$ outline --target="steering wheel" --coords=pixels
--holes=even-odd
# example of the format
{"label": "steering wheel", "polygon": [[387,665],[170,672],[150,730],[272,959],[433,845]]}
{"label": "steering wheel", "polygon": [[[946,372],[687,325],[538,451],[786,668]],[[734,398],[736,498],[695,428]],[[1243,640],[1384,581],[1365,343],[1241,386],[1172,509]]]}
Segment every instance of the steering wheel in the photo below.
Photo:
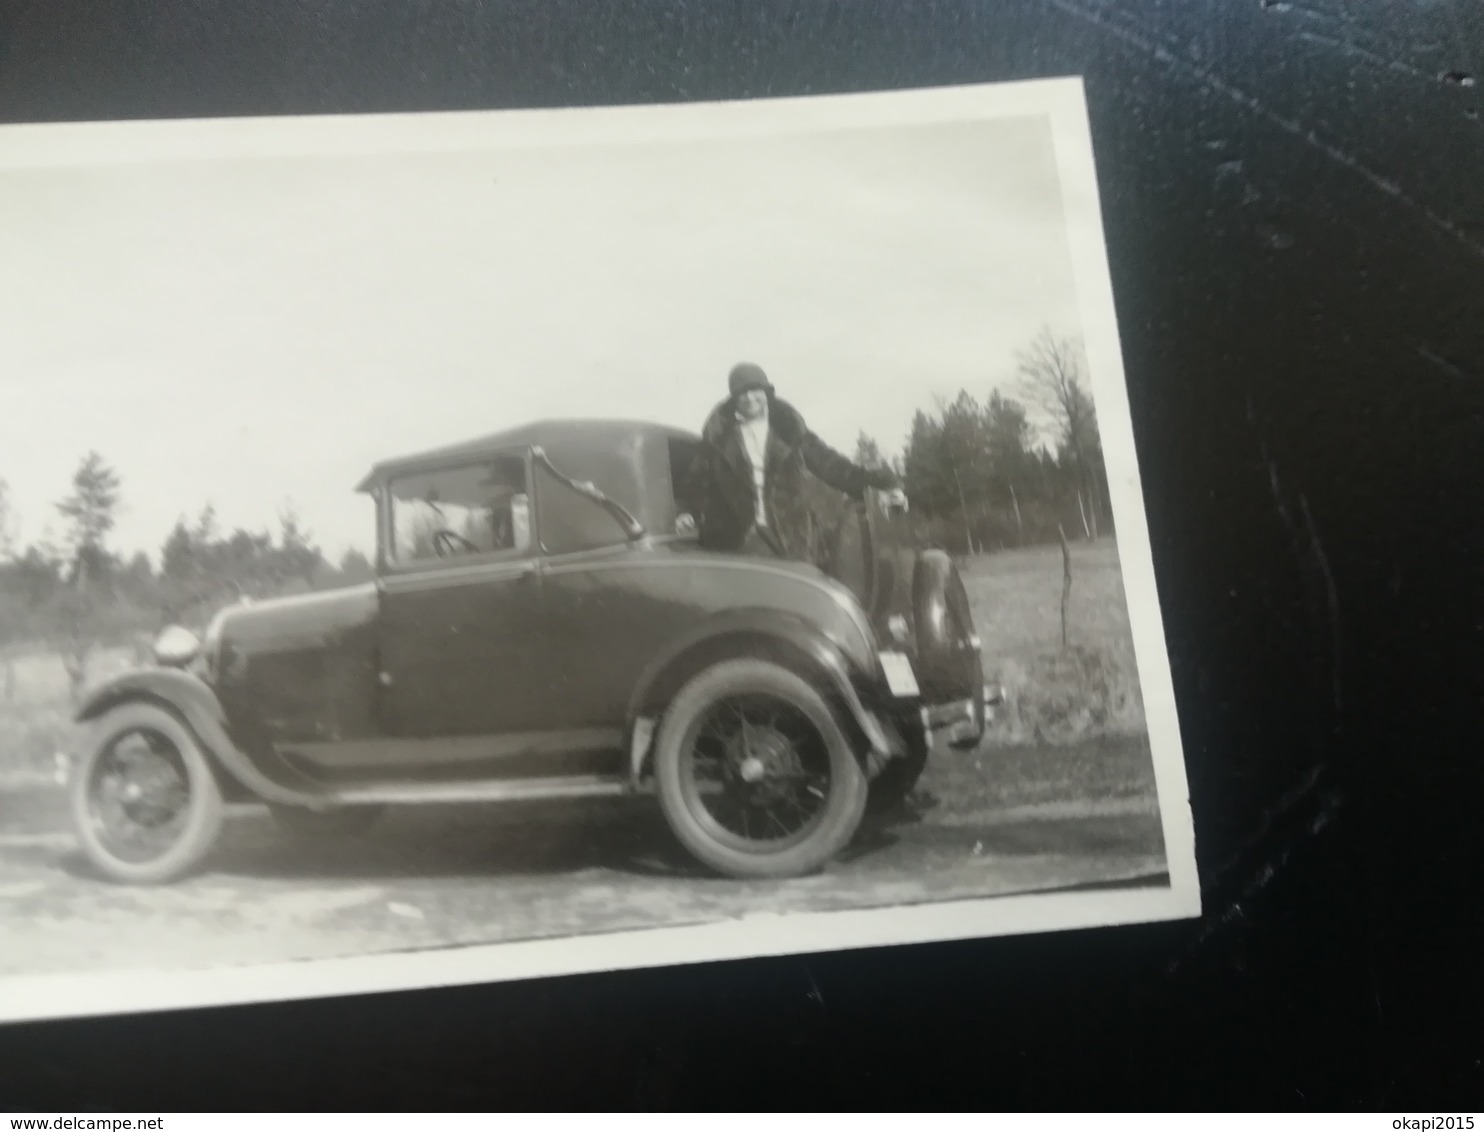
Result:
{"label": "steering wheel", "polygon": [[451,530],[441,529],[434,534],[432,541],[435,551],[439,557],[448,557],[457,551],[461,546],[468,552],[478,553],[478,547],[469,540]]}

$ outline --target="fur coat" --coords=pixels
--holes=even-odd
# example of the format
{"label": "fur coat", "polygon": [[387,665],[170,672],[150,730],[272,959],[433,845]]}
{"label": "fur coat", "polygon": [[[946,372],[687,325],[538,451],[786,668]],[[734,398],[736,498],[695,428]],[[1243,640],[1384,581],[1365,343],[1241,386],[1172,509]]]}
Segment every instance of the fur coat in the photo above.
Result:
{"label": "fur coat", "polygon": [[863,468],[827,445],[809,429],[798,410],[770,394],[763,497],[769,526],[766,532],[754,531],[755,501],[753,470],[731,397],[717,405],[702,428],[702,477],[698,521],[701,544],[711,549],[734,552],[753,548],[757,542],[781,557],[818,563],[821,555],[819,523],[807,501],[806,474],[857,500],[868,487],[886,491],[898,485],[890,471]]}

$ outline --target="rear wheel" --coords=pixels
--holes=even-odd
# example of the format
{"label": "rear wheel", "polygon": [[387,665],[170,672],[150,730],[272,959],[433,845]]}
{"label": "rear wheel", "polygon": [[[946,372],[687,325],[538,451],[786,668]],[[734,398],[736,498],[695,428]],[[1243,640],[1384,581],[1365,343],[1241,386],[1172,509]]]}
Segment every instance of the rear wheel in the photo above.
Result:
{"label": "rear wheel", "polygon": [[176,715],[152,703],[138,702],[115,707],[102,717],[71,781],[70,800],[76,832],[89,861],[110,879],[124,883],[157,884],[176,880],[192,870],[213,846],[223,822],[223,798],[212,767],[191,730]]}
{"label": "rear wheel", "polygon": [[866,777],[830,706],[810,684],[788,669],[765,661],[739,660],[721,663],[702,672],[683,687],[666,712],[656,743],[655,770],[662,809],[676,837],[699,861],[722,873],[737,877],[786,877],[815,872],[848,844],[862,820],[867,796]]}

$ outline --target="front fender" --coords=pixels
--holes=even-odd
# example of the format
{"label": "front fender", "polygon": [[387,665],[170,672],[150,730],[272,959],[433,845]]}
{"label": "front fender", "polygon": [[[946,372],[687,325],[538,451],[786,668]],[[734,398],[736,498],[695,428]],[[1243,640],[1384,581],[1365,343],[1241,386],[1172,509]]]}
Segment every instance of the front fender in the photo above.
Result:
{"label": "front fender", "polygon": [[841,646],[799,616],[766,609],[729,610],[707,619],[671,643],[641,674],[629,701],[628,720],[631,749],[631,773],[636,781],[641,776],[653,734],[653,722],[685,682],[706,666],[735,657],[771,656],[804,674],[838,696],[860,738],[879,756],[891,756],[895,748],[875,716],[864,706],[855,688],[854,676],[870,676],[873,670],[847,655]]}
{"label": "front fender", "polygon": [[73,713],[76,722],[89,722],[120,703],[143,698],[161,702],[192,721],[197,717],[214,722],[220,728],[225,728],[225,716],[213,690],[198,677],[181,669],[162,667],[150,667],[122,673],[89,690]]}
{"label": "front fender", "polygon": [[224,772],[244,788],[265,801],[292,804],[317,804],[312,797],[286,787],[265,776],[236,745],[228,731],[225,714],[213,690],[195,674],[173,668],[149,667],[123,673],[90,690],[73,713],[77,723],[91,723],[113,708],[127,702],[147,700],[172,711],[182,718],[202,744],[205,754]]}

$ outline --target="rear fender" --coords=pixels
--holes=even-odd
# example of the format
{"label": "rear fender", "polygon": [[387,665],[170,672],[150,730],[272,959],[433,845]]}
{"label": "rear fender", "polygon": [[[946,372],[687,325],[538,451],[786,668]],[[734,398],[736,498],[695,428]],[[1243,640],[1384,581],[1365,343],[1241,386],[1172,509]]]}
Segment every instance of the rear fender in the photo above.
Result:
{"label": "rear fender", "polygon": [[769,659],[783,665],[811,682],[820,692],[840,706],[842,721],[854,744],[882,758],[896,754],[895,745],[878,720],[863,704],[852,680],[854,666],[837,644],[800,618],[767,610],[738,610],[715,616],[671,644],[640,676],[630,700],[628,715],[631,778],[637,784],[644,776],[657,723],[672,698],[691,677],[715,663],[736,658]]}
{"label": "rear fender", "polygon": [[179,716],[202,744],[203,752],[226,778],[263,801],[316,806],[320,804],[314,797],[284,786],[265,775],[234,743],[228,731],[225,714],[213,690],[194,674],[174,668],[154,667],[126,672],[89,691],[73,715],[77,723],[95,722],[113,708],[128,702],[148,701]]}

